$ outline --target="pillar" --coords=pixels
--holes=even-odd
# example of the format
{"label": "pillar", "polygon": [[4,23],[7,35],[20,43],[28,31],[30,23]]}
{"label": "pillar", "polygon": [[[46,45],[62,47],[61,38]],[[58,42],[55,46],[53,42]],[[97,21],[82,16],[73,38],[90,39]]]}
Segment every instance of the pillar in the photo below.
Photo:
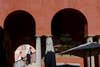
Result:
{"label": "pillar", "polygon": [[53,41],[51,36],[48,36],[46,39],[46,54],[49,50],[50,51],[54,52]]}
{"label": "pillar", "polygon": [[[87,67],[95,67],[95,61],[94,56],[89,56],[88,54],[87,61]],[[89,36],[87,39],[87,43],[92,42],[93,42],[93,36]],[[90,62],[90,60],[91,60],[91,61]]]}
{"label": "pillar", "polygon": [[36,37],[36,67],[42,67],[41,62],[41,41],[40,37]]}
{"label": "pillar", "polygon": [[56,67],[56,61],[54,49],[53,45],[53,41],[51,36],[50,36],[46,38],[46,50],[45,55],[46,53],[45,60],[45,67],[50,67],[48,66],[55,67]]}

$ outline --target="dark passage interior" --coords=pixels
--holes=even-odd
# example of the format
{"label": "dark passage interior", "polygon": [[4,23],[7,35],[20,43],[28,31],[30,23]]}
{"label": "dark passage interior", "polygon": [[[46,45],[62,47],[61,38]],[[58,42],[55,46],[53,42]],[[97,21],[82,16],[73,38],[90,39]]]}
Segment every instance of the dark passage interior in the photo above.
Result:
{"label": "dark passage interior", "polygon": [[[53,36],[56,37],[57,37],[58,40],[60,36],[60,38],[63,37],[63,41],[64,39],[67,40],[68,40],[69,37],[70,39],[71,40],[75,43],[80,44],[85,43],[86,40],[85,39],[87,36],[87,21],[85,16],[78,10],[70,8],[66,8],[68,9],[63,9],[56,13],[53,18],[52,21],[51,28],[52,32],[51,30]],[[65,39],[66,37],[67,39]]]}
{"label": "dark passage interior", "polygon": [[4,25],[5,37],[5,41],[6,39],[5,43],[6,47],[7,47],[9,63],[10,64],[12,65],[14,62],[14,53],[15,51],[20,45],[25,44],[29,44],[34,47],[35,47],[35,36],[34,38],[35,34],[35,21],[31,14],[30,14],[27,12],[22,10],[19,10],[15,11],[11,13],[6,17]]}
{"label": "dark passage interior", "polygon": [[15,40],[16,39],[17,39],[28,36],[34,36],[35,34],[35,22],[32,16],[28,13],[24,11],[19,10],[21,11],[16,11],[8,15],[5,21],[4,27],[5,29],[11,37],[11,38]]}

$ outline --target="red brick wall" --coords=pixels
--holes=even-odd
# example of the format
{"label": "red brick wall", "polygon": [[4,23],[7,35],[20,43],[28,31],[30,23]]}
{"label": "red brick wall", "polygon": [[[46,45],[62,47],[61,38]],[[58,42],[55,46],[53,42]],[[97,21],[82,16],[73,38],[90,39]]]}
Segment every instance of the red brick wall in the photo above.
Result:
{"label": "red brick wall", "polygon": [[[14,11],[19,10],[24,10],[30,13],[34,18],[36,22],[36,35],[51,35],[51,22],[53,17],[56,13],[62,9],[67,8],[73,8],[79,10],[86,16],[88,24],[88,35],[99,35],[100,33],[100,22],[99,24],[100,20],[100,0],[90,0],[92,1],[88,0],[0,0],[0,26],[2,26],[3,27],[5,19],[7,16],[9,14]],[[67,59],[66,62],[71,62],[70,60],[68,61]],[[80,63],[82,63],[80,59],[79,62]],[[76,61],[73,59],[72,59],[73,60],[72,62]],[[71,58],[66,58],[69,59]],[[60,59],[59,60],[60,62]]]}
{"label": "red brick wall", "polygon": [[70,63],[75,64],[73,63],[77,64],[80,64],[80,67],[84,67],[83,58],[79,57],[72,57],[74,56],[65,57],[61,56],[63,57],[56,57],[57,64],[58,63],[62,63],[62,62],[66,64]]}
{"label": "red brick wall", "polygon": [[24,10],[28,12],[35,18],[36,24],[36,35],[51,35],[51,21],[53,17],[55,14],[56,13],[60,10],[64,8],[73,8],[79,10],[86,16],[88,23],[88,35],[99,35],[100,33],[100,22],[99,24],[100,20],[99,21],[100,17],[100,1],[98,0],[90,0],[92,1],[86,0],[19,0],[21,1],[15,0],[0,0],[0,24],[3,28],[4,21],[8,14],[16,10]]}
{"label": "red brick wall", "polygon": [[[82,62],[84,61],[83,58],[79,57],[71,56],[56,56],[56,63],[60,63],[69,64],[80,64],[80,67],[84,67],[84,63]],[[42,64],[42,67],[44,67],[44,64]]]}

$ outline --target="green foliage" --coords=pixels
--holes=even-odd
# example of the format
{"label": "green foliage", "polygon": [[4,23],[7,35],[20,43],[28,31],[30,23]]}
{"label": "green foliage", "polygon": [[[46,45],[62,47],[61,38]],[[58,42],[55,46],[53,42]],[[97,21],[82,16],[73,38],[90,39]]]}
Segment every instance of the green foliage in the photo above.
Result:
{"label": "green foliage", "polygon": [[62,44],[71,44],[72,40],[72,39],[69,34],[65,34],[67,35],[63,34],[59,37]]}
{"label": "green foliage", "polygon": [[62,34],[58,37],[57,38],[55,42],[57,42],[54,44],[58,45],[56,44],[60,44],[62,45],[58,48],[57,49],[58,51],[62,51],[75,47],[77,44],[77,42],[73,41],[72,37],[68,34]]}

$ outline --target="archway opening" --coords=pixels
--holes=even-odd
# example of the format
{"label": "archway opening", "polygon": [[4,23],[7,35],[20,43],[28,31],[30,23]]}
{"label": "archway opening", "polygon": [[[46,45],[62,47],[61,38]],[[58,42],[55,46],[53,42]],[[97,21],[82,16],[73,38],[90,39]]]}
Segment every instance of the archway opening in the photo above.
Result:
{"label": "archway opening", "polygon": [[34,63],[35,61],[36,63],[36,49],[32,46],[29,44],[22,44],[22,45],[18,47],[15,51],[15,63],[16,61],[15,66],[16,67],[17,64],[21,61],[22,61],[21,64],[21,66],[23,66]]}
{"label": "archway opening", "polygon": [[[8,42],[9,45],[6,44],[6,46],[9,46],[8,51],[9,53],[10,51],[10,55],[13,55],[8,57],[11,59],[11,57],[13,57],[13,62],[14,60],[14,53],[18,46],[20,46],[22,44],[31,44],[32,46],[36,46],[34,45],[35,43],[35,36],[34,38],[35,34],[35,21],[31,14],[30,14],[27,12],[22,10],[18,10],[16,11],[15,11],[11,13],[7,16],[5,20],[4,27],[6,37],[5,38],[6,40],[10,40],[11,41],[10,44]],[[11,63],[12,65],[12,62]]]}
{"label": "archway opening", "polygon": [[28,13],[24,11],[18,10],[20,11],[11,12],[13,13],[9,14],[5,20],[4,29],[8,32],[12,39],[15,39],[13,40],[17,39],[28,36],[34,36],[35,34],[35,22],[32,16]]}
{"label": "archway opening", "polygon": [[[52,20],[51,29],[52,31],[51,32],[54,37],[55,41],[54,39],[55,44],[59,44],[59,43],[63,45],[64,47],[64,44],[67,44],[67,46],[66,48],[69,49],[67,48],[73,47],[80,44],[85,43],[86,39],[85,39],[87,36],[87,21],[85,16],[78,10],[70,8],[66,8],[68,9],[63,9],[56,13],[53,18]],[[70,45],[68,45],[68,44],[72,44]],[[64,49],[64,48],[65,47],[61,48]]]}

